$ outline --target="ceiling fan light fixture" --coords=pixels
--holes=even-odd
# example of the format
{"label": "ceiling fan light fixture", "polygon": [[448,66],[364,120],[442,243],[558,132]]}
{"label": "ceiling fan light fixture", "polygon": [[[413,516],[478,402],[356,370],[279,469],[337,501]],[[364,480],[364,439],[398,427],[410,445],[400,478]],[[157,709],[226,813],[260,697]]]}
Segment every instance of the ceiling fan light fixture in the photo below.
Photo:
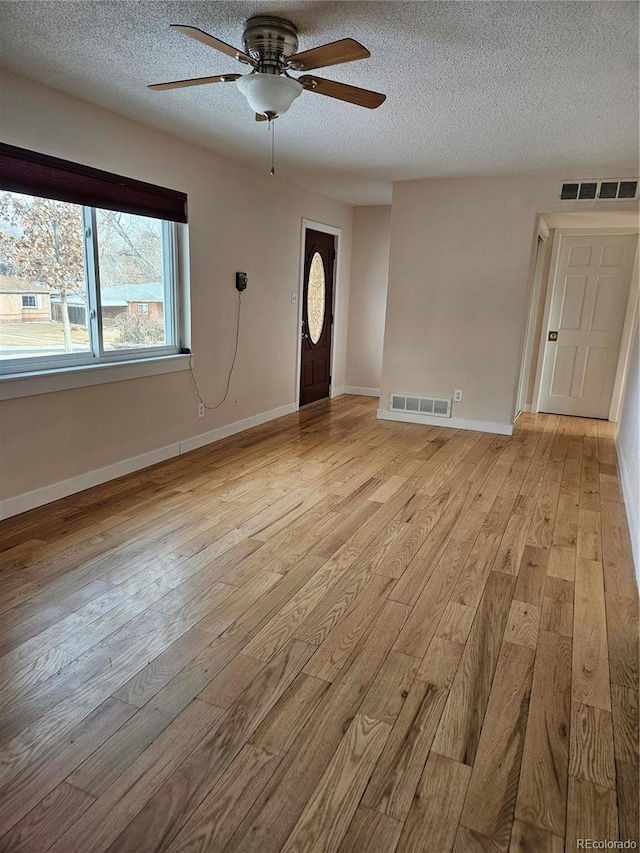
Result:
{"label": "ceiling fan light fixture", "polygon": [[256,72],[239,77],[236,81],[237,88],[245,96],[253,112],[272,118],[282,115],[288,110],[293,102],[303,91],[302,85],[292,78],[284,75],[267,74]]}

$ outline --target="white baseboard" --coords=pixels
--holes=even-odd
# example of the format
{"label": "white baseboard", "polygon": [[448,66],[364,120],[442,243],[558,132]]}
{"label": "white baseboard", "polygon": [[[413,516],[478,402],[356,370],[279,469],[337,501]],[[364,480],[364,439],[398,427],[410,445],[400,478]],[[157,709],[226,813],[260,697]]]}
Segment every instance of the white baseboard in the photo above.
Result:
{"label": "white baseboard", "polygon": [[332,385],[330,392],[330,398],[332,399],[341,395],[345,394],[345,386],[339,386],[333,387]]}
{"label": "white baseboard", "polygon": [[291,403],[219,428],[180,442],[180,455],[220,440],[227,437],[260,425],[269,421],[279,418],[297,411],[295,403]]}
{"label": "white baseboard", "polygon": [[8,518],[100,484],[176,456],[180,453],[180,445],[176,443],[146,453],[141,455],[52,484],[17,496],[0,501],[0,519]]}
{"label": "white baseboard", "polygon": [[347,394],[369,396],[376,397],[380,396],[380,388],[371,388],[355,386],[345,386],[345,393]]}
{"label": "white baseboard", "polygon": [[640,502],[638,495],[637,483],[634,489],[626,458],[622,454],[616,438],[616,447],[623,499],[629,528],[637,587],[640,587]]}
{"label": "white baseboard", "polygon": [[8,518],[103,483],[199,448],[296,411],[296,406],[292,403],[242,420],[170,445],[142,454],[84,474],[7,499],[0,502],[0,519]]}
{"label": "white baseboard", "polygon": [[459,418],[445,418],[401,412],[392,412],[388,410],[378,409],[377,414],[378,419],[412,423],[456,429],[461,429],[506,435],[511,436],[513,432],[513,425],[509,423],[479,421]]}

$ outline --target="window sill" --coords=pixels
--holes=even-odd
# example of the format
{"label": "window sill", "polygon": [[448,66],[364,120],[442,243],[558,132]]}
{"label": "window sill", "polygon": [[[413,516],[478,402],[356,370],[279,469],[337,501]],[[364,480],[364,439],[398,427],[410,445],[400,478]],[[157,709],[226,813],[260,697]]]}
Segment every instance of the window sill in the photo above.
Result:
{"label": "window sill", "polygon": [[171,354],[157,357],[107,363],[84,365],[33,372],[9,374],[0,377],[0,400],[5,400],[121,381],[180,371],[189,369],[189,354]]}

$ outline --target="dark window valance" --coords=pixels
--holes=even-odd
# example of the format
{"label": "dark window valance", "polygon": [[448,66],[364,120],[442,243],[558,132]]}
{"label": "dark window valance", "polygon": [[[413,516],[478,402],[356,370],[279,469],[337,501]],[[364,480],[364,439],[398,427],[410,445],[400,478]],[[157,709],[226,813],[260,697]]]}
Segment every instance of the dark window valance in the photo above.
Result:
{"label": "dark window valance", "polygon": [[102,208],[183,223],[187,223],[187,197],[184,193],[107,172],[17,147],[0,143],[0,189],[59,200],[86,206]]}

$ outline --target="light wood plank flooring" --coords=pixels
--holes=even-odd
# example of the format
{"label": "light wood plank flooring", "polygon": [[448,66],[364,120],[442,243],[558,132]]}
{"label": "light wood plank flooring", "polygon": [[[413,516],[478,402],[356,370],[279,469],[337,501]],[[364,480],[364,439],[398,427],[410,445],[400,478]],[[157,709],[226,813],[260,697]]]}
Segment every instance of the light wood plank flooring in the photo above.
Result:
{"label": "light wood plank flooring", "polygon": [[610,423],[524,414],[511,438],[451,429],[376,421],[374,400],[344,396],[0,524],[0,850],[4,853],[199,853],[222,850],[237,853],[439,853],[575,851],[579,839],[638,841],[638,602]]}

